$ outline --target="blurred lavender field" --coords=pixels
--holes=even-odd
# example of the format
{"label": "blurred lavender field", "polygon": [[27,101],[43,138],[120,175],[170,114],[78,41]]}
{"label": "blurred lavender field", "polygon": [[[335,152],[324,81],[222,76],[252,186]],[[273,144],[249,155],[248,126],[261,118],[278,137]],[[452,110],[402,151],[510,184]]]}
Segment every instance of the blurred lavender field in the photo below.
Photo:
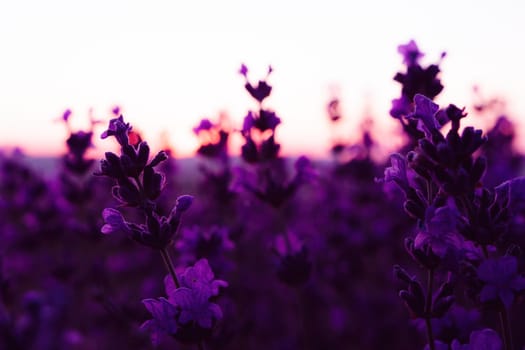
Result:
{"label": "blurred lavender field", "polygon": [[[412,41],[399,47],[404,67],[394,77],[402,89],[392,102],[391,116],[402,126],[404,144],[386,160],[373,156],[382,141],[373,138],[370,123],[363,123],[360,140],[354,144],[334,137],[332,151],[323,159],[281,157],[277,131],[283,121],[265,100],[273,92],[267,78],[273,70],[255,83],[244,64],[239,71],[246,79],[245,91],[253,98],[256,108],[248,111],[241,126],[224,119],[196,121],[193,132],[202,144],[192,159],[170,157],[171,150],[152,150],[116,107],[107,121],[91,120],[91,130],[72,130],[70,110],[66,110],[61,119],[71,133],[66,142],[68,152],[58,158],[30,158],[19,152],[3,152],[0,162],[0,349],[329,349],[471,349],[524,349],[525,312],[523,301],[525,294],[525,199],[524,156],[514,149],[514,126],[495,100],[478,99],[472,106],[438,105],[432,101],[444,89],[438,64],[422,65],[420,48]],[[327,122],[339,133],[343,102],[336,97],[327,102]],[[93,139],[102,137],[108,150],[100,160],[89,155]],[[495,122],[486,131],[473,128],[468,114],[476,114]],[[233,134],[242,138],[241,150],[231,150],[230,141]]]}

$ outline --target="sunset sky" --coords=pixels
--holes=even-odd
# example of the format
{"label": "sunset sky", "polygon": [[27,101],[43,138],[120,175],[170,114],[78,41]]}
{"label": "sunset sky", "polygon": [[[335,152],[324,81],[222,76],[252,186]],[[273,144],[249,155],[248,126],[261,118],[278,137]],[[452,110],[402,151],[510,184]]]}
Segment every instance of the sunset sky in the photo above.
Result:
{"label": "sunset sky", "polygon": [[[487,96],[506,97],[508,110],[515,121],[525,125],[525,42],[522,37],[525,32],[524,5],[517,1],[344,1],[220,0],[166,1],[98,0],[82,1],[62,0],[34,1],[22,0],[0,2],[0,147],[20,146],[30,155],[50,155],[62,152],[66,131],[63,125],[54,121],[68,108],[72,109],[74,127],[86,128],[90,108],[98,119],[107,119],[114,104],[121,106],[125,116],[154,147],[160,147],[159,135],[164,132],[179,155],[191,155],[197,145],[191,130],[202,117],[215,118],[224,110],[239,127],[246,112],[255,105],[243,88],[244,80],[237,72],[242,62],[250,68],[249,76],[254,82],[264,75],[269,64],[275,69],[268,82],[275,87],[266,105],[275,110],[284,122],[277,132],[286,154],[308,153],[321,156],[328,153],[330,136],[325,109],[331,91],[339,91],[349,139],[357,137],[354,131],[361,123],[364,115],[374,115],[378,135],[389,141],[395,126],[388,115],[391,100],[399,95],[399,87],[391,78],[403,66],[396,47],[414,38],[425,55],[423,62],[437,62],[442,51],[448,51],[442,64],[444,89],[437,101],[442,104],[453,103],[470,108],[472,104],[472,85],[477,84]],[[97,146],[107,147],[97,140]]]}

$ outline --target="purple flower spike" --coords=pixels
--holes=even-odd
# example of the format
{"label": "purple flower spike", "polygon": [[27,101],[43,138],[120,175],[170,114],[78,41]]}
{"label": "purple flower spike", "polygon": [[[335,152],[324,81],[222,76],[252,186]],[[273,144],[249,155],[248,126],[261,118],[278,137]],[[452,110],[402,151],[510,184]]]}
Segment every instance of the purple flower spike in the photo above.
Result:
{"label": "purple flower spike", "polygon": [[110,234],[114,233],[123,232],[127,233],[130,232],[130,228],[124,219],[122,215],[118,210],[111,208],[107,208],[103,210],[102,214],[105,224],[101,229],[102,234]]}
{"label": "purple flower spike", "polygon": [[496,259],[494,258],[486,260],[477,268],[478,276],[485,284],[480,294],[480,300],[483,302],[494,300],[499,298],[503,303],[507,309],[509,309],[514,299],[514,292],[520,291],[525,289],[525,278],[518,274],[517,269],[517,259],[513,256],[506,256]]}

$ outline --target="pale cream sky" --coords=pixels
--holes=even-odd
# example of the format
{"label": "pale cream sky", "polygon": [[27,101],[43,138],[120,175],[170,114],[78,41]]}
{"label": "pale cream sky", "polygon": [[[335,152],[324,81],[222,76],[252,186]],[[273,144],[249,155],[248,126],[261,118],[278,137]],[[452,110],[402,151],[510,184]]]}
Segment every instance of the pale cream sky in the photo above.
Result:
{"label": "pale cream sky", "polygon": [[324,109],[332,86],[337,85],[340,91],[349,135],[361,122],[364,111],[370,109],[382,134],[393,126],[388,113],[391,99],[396,98],[401,90],[391,77],[403,66],[396,46],[414,38],[426,55],[423,62],[435,62],[443,50],[448,53],[442,65],[445,89],[438,99],[439,103],[471,107],[471,86],[478,83],[487,95],[505,96],[515,121],[525,117],[525,43],[520,36],[525,33],[524,8],[520,1],[335,1],[229,0],[159,1],[63,0],[35,1],[0,1],[0,147],[18,144],[30,154],[58,153],[64,148],[65,127],[53,121],[67,108],[72,108],[78,128],[85,125],[90,107],[98,117],[109,117],[109,110],[116,104],[122,106],[126,118],[139,129],[154,147],[158,147],[159,134],[165,129],[178,154],[190,155],[196,147],[196,140],[190,129],[203,117],[213,118],[225,110],[239,126],[247,110],[255,106],[243,87],[243,79],[237,72],[241,62],[249,66],[252,80],[263,76],[269,63],[275,68],[269,82],[275,87],[266,105],[275,110],[284,122],[277,132],[285,153],[328,154],[329,130]]}

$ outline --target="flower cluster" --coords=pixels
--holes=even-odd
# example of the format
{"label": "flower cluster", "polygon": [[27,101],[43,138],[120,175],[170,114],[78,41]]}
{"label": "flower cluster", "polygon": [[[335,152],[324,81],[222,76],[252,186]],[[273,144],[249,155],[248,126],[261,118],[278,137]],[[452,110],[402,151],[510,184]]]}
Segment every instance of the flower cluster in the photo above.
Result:
{"label": "flower cluster", "polygon": [[197,343],[209,337],[215,321],[222,319],[222,312],[220,306],[210,301],[210,298],[216,297],[219,293],[219,287],[228,287],[228,282],[214,279],[214,275],[206,259],[199,259],[193,267],[188,267],[180,277],[180,287],[176,286],[172,277],[168,275],[164,280],[166,293],[169,298],[149,299],[142,300],[144,304],[153,317],[153,319],[146,321],[141,328],[148,330],[151,335],[153,344],[158,345],[162,335],[170,335],[185,343]]}

